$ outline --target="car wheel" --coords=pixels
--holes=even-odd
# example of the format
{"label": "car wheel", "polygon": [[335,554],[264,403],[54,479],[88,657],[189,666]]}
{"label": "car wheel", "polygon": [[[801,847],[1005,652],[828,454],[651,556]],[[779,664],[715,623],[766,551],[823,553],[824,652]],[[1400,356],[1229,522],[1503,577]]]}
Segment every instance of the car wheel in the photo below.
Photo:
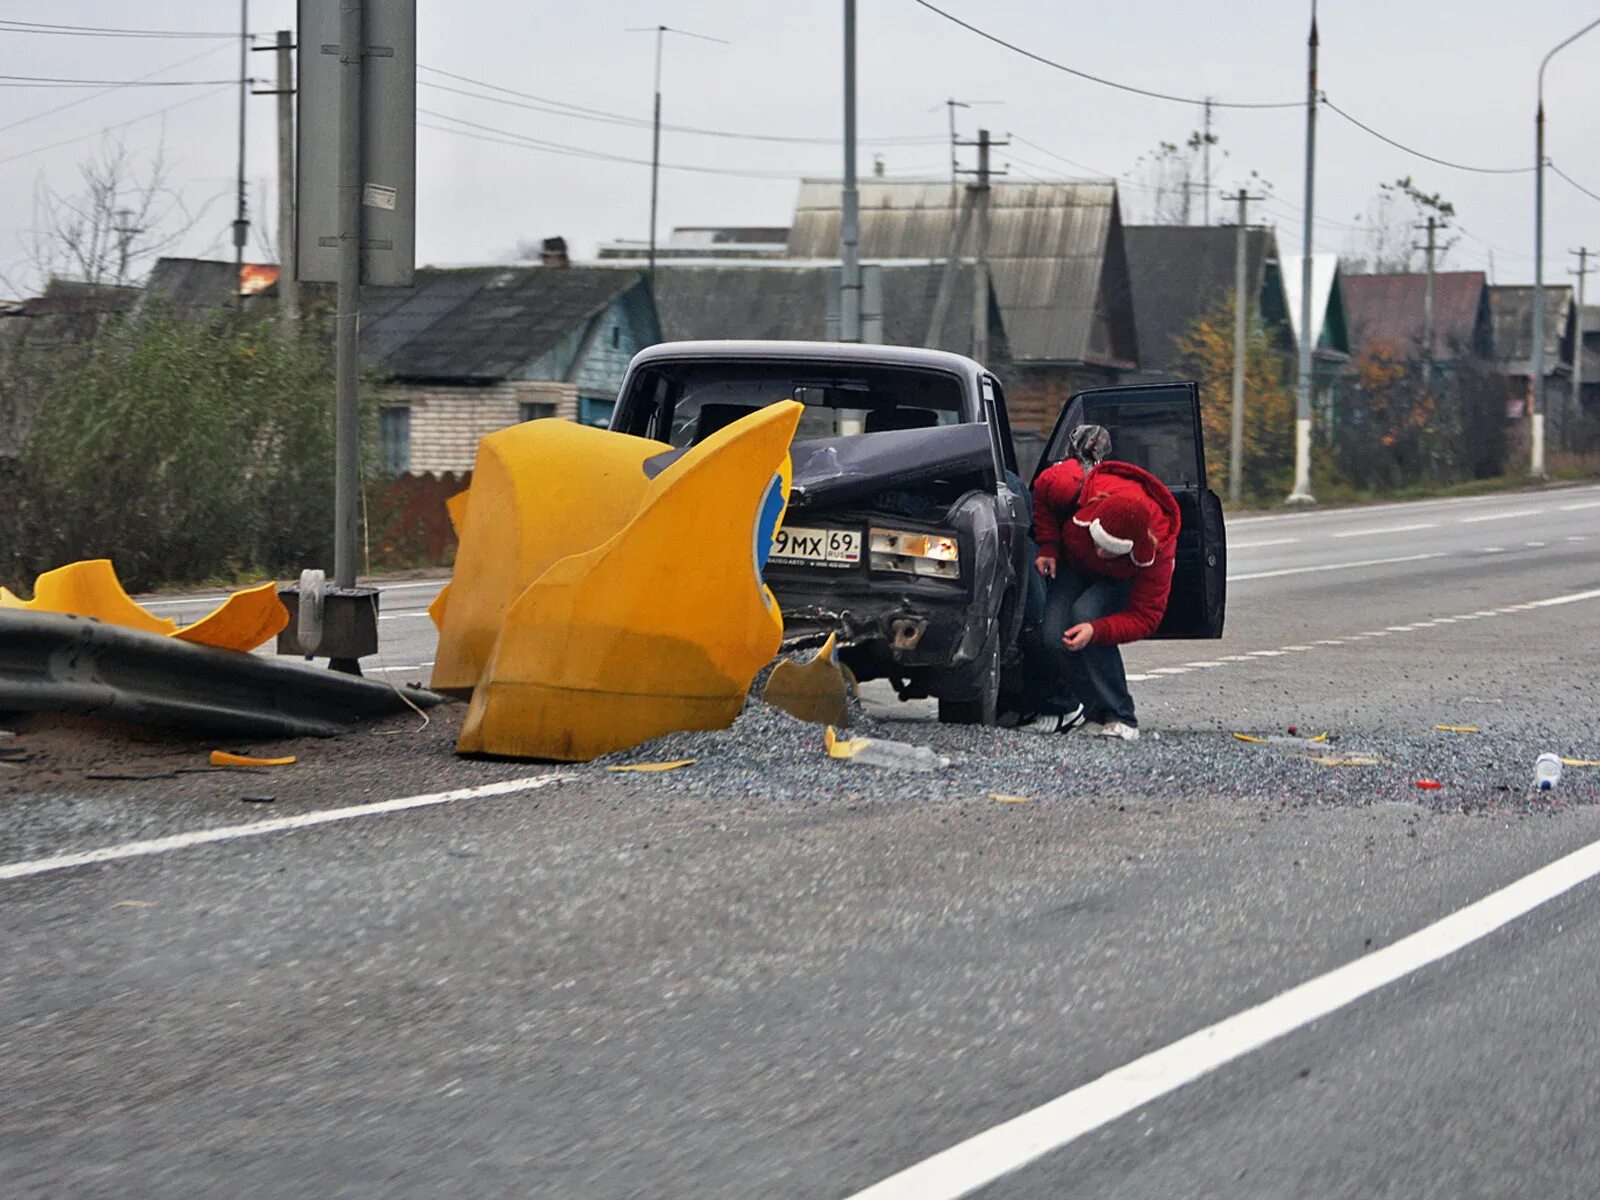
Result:
{"label": "car wheel", "polygon": [[995,621],[977,661],[977,694],[956,698],[940,696],[938,700],[938,716],[941,723],[992,726],[997,723],[1000,687],[1000,652],[999,623]]}

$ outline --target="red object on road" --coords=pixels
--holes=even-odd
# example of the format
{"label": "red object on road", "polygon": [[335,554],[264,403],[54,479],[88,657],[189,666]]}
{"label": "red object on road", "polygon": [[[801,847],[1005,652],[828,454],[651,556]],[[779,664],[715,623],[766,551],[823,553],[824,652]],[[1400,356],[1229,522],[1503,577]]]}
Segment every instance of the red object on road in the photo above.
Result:
{"label": "red object on road", "polygon": [[1415,786],[1420,789],[1433,790],[1440,789],[1444,786],[1440,781],[1429,779],[1420,779],[1416,781]]}

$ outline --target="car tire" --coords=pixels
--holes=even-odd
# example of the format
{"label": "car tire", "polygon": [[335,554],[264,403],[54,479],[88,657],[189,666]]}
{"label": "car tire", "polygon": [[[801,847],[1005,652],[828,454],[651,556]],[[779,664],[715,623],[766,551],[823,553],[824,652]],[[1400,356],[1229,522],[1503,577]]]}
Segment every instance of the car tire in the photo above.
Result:
{"label": "car tire", "polygon": [[975,664],[977,690],[975,694],[956,698],[942,696],[938,697],[938,715],[941,723],[954,724],[995,726],[998,718],[1001,672],[999,622],[995,621]]}

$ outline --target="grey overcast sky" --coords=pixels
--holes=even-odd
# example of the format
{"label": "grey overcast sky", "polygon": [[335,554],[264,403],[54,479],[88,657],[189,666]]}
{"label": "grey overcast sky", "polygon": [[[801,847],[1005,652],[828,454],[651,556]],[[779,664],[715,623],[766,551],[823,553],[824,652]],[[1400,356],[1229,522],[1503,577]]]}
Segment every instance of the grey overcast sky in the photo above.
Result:
{"label": "grey overcast sky", "polygon": [[[649,167],[480,140],[532,138],[618,158],[649,160],[650,129],[505,105],[440,88],[485,93],[435,71],[648,122],[654,37],[629,28],[665,24],[730,42],[668,39],[663,110],[668,124],[824,141],[771,142],[666,132],[663,162],[724,172],[663,171],[660,224],[787,224],[800,176],[838,176],[840,169],[842,3],[837,0],[419,0],[419,95],[425,128],[418,129],[419,263],[505,260],[520,240],[563,234],[581,258],[612,238],[645,236]],[[863,138],[911,139],[861,147],[863,175],[881,153],[889,174],[947,177],[945,98],[1003,102],[961,113],[964,135],[982,125],[1023,139],[998,155],[1018,178],[1124,177],[1162,140],[1180,142],[1201,124],[1199,108],[1121,92],[1064,74],[985,41],[910,0],[859,0],[859,127]],[[1321,86],[1333,103],[1392,138],[1444,159],[1482,167],[1531,167],[1536,70],[1547,50],[1600,14],[1597,0],[1323,0]],[[1303,98],[1309,4],[1300,0],[1124,0],[1116,5],[1039,0],[937,0],[941,8],[1046,57],[1141,88],[1224,101],[1293,101]],[[226,257],[236,134],[236,93],[227,87],[78,89],[0,86],[0,271],[24,279],[39,190],[72,191],[77,166],[110,125],[138,157],[164,146],[175,184],[192,210],[213,202],[180,250]],[[1318,126],[1317,248],[1347,249],[1350,223],[1385,181],[1404,174],[1455,203],[1462,234],[1447,265],[1492,270],[1497,282],[1532,281],[1533,175],[1476,174],[1433,164],[1397,150],[1324,110]],[[238,41],[54,36],[0,27],[0,74],[100,79],[222,80],[237,72]],[[1215,186],[1230,191],[1256,170],[1272,192],[1262,209],[1288,252],[1299,248],[1303,201],[1303,110],[1218,110]],[[1575,180],[1600,194],[1600,28],[1554,58],[1545,82],[1549,158]],[[228,0],[0,0],[0,20],[205,32],[238,30],[239,5]],[[1570,246],[1600,246],[1600,201],[1547,173],[1546,270],[1549,282],[1566,281]],[[273,100],[250,99],[247,170],[253,215],[270,226],[275,202]],[[260,36],[294,24],[291,0],[252,0],[248,24]],[[1147,197],[1133,186],[1122,193],[1127,219],[1138,221]],[[269,75],[272,55],[251,54],[251,71]]]}

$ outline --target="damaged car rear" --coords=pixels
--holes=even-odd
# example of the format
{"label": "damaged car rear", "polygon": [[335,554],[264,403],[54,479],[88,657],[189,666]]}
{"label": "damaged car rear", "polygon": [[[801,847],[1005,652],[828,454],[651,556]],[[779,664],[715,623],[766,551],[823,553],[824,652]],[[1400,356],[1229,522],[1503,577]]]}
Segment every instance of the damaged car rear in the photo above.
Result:
{"label": "damaged car rear", "polygon": [[1015,652],[1022,615],[1019,584],[1026,566],[1027,511],[998,384],[978,363],[954,354],[910,348],[793,342],[701,342],[660,344],[636,355],[622,387],[611,428],[685,448],[760,407],[790,398],[806,406],[791,451],[793,478],[788,512],[773,544],[764,577],[784,609],[786,648],[816,645],[837,632],[842,660],[863,680],[888,678],[902,699],[936,696],[942,721],[994,723],[1005,659]]}

